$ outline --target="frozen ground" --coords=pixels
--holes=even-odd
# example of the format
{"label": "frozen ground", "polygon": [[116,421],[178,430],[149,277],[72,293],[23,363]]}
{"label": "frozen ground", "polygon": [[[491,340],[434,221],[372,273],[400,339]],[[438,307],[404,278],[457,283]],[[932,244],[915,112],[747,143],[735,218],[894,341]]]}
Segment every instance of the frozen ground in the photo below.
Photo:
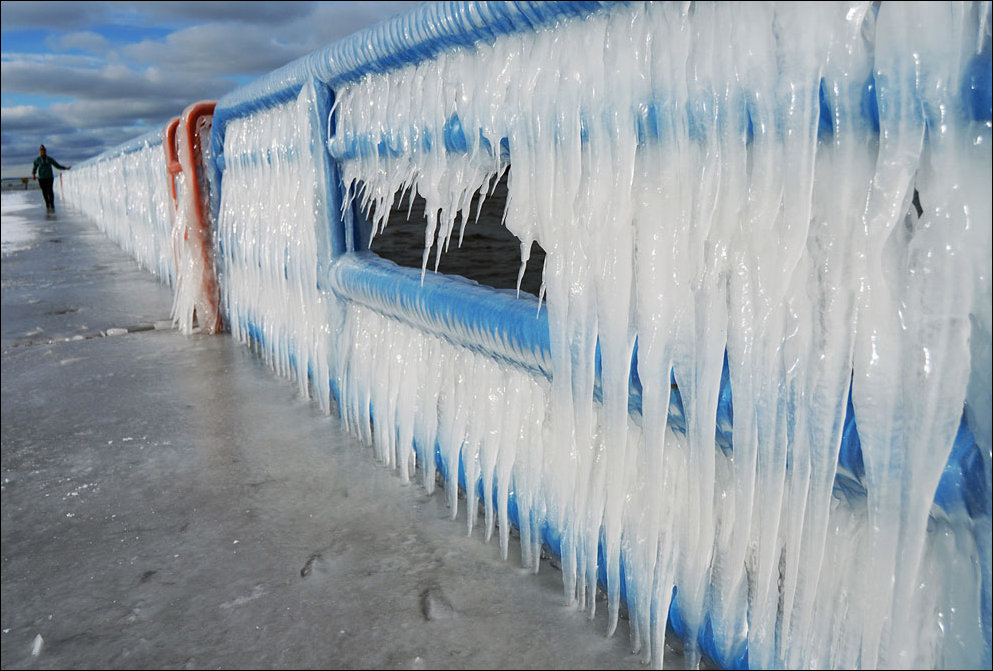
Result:
{"label": "frozen ground", "polygon": [[3,258],[16,251],[27,248],[36,240],[36,229],[30,225],[28,216],[37,209],[37,199],[41,197],[39,191],[18,191],[16,192],[4,192],[0,201],[0,243]]}
{"label": "frozen ground", "polygon": [[520,569],[518,548],[503,562],[496,541],[466,536],[464,508],[453,522],[440,491],[430,498],[417,484],[405,485],[330,418],[297,394],[295,385],[274,375],[253,352],[225,335],[185,337],[167,327],[172,294],[89,223],[64,212],[46,219],[39,194],[20,213],[33,243],[8,254],[5,242],[2,274],[2,669],[108,668],[643,668],[629,649],[626,621],[613,639],[605,638],[605,605],[594,622],[563,603],[560,573],[547,560],[536,577]]}

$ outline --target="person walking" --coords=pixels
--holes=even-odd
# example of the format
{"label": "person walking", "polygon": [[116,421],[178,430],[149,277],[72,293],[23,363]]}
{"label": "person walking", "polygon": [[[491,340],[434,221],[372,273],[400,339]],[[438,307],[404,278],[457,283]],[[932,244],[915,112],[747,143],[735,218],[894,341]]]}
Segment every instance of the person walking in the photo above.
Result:
{"label": "person walking", "polygon": [[62,170],[69,170],[72,166],[64,166],[60,164],[54,159],[48,156],[44,144],[39,147],[39,156],[34,160],[32,172],[32,179],[36,179],[36,174],[46,205],[47,211],[54,212],[55,208],[53,184],[54,180],[53,171],[53,166]]}

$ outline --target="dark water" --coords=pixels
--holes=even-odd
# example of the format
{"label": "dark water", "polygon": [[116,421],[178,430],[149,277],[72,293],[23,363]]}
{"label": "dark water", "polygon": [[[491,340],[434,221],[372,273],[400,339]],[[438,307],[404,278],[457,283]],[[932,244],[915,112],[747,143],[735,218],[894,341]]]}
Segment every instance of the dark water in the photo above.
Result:
{"label": "dark water", "polygon": [[[437,272],[458,275],[498,289],[515,289],[520,265],[520,241],[501,224],[507,196],[507,173],[484,200],[477,221],[475,214],[480,194],[474,195],[461,247],[457,244],[460,220],[456,222],[448,250],[442,252]],[[426,220],[424,199],[416,195],[408,218],[409,198],[397,199],[391,211],[386,228],[374,238],[370,249],[380,255],[404,267],[421,268]],[[534,242],[520,290],[537,296],[540,288],[545,252]],[[436,250],[434,246],[429,256],[428,271],[433,273]]]}

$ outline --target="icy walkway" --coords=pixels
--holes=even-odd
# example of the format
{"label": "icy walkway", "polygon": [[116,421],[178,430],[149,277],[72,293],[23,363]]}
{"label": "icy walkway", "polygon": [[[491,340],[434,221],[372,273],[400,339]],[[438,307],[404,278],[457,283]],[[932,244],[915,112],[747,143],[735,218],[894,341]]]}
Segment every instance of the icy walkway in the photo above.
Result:
{"label": "icy walkway", "polygon": [[171,291],[138,267],[94,226],[70,213],[46,219],[39,194],[19,213],[30,233],[26,247],[2,258],[2,668],[72,669],[93,668],[643,668],[628,650],[627,627],[607,640],[604,623],[563,605],[561,575],[546,561],[537,577],[520,570],[513,547],[508,562],[500,560],[498,542],[465,537],[464,510],[451,522],[442,491],[429,498],[418,485],[405,485],[309,401],[297,396],[295,385],[274,375],[250,350],[225,335],[187,337],[162,326],[171,306]]}

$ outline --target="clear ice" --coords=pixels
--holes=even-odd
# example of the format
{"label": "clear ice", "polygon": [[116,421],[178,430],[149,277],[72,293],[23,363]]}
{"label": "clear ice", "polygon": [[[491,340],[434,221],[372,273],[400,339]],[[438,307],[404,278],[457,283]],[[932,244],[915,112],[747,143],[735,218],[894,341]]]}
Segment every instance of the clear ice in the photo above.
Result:
{"label": "clear ice", "polygon": [[[296,97],[235,118],[226,127],[214,227],[221,306],[228,328],[373,446],[377,458],[432,491],[440,467],[454,519],[460,479],[465,484],[468,529],[480,521],[508,553],[510,522],[519,524],[523,565],[537,571],[546,541],[560,551],[564,599],[594,616],[603,584],[611,634],[626,604],[633,651],[660,668],[668,625],[681,636],[687,668],[708,657],[723,665],[757,668],[989,668],[991,663],[991,188],[991,113],[973,78],[990,71],[990,2],[638,3],[615,4],[527,31],[504,34],[335,85],[333,117],[318,115],[316,77]],[[460,326],[440,334],[412,309],[382,310],[337,291],[327,269],[363,268],[363,241],[350,238],[355,207],[368,215],[370,235],[390,235],[386,218],[398,195],[417,194],[427,202],[421,282],[472,223],[470,204],[509,171],[505,226],[521,240],[521,274],[534,241],[545,250],[542,295],[548,323],[547,367]],[[66,174],[67,194],[144,266],[173,282],[172,223],[161,146],[149,139],[137,148]],[[338,219],[352,250],[333,259],[327,221]],[[944,494],[940,479],[969,463],[968,488]],[[326,150],[340,171],[344,198],[328,192]]]}
{"label": "clear ice", "polygon": [[[393,413],[438,413],[438,445],[451,464],[460,449],[468,483],[480,478],[488,512],[493,466],[514,450],[495,496],[510,488],[523,504],[522,526],[547,524],[560,532],[565,597],[594,614],[598,576],[605,575],[610,633],[615,629],[624,590],[635,650],[658,665],[674,587],[687,664],[694,668],[704,652],[728,663],[746,656],[751,668],[989,666],[989,519],[950,514],[932,504],[964,415],[983,455],[989,488],[990,124],[964,108],[969,65],[990,54],[989,3],[634,3],[530,33],[513,34],[363,79],[339,89],[332,149],[352,198],[372,217],[372,235],[389,235],[385,218],[397,194],[416,193],[426,200],[424,273],[466,224],[471,197],[510,170],[505,224],[522,242],[522,266],[533,240],[542,245],[553,376],[528,392],[543,429],[512,447],[492,441],[488,426],[505,426],[508,403],[479,403],[479,394],[504,394],[507,382],[481,373],[446,343],[410,350],[415,337],[352,314],[339,347],[358,347],[372,333],[379,351],[339,357],[340,379],[362,386],[343,399],[351,424],[377,442],[387,463],[412,448],[408,438],[394,445]],[[850,396],[864,460],[865,496],[849,497],[835,488]],[[718,445],[718,407],[725,353],[734,405],[731,450]],[[673,387],[679,391],[685,422],[681,430],[666,429]],[[443,371],[433,390],[405,391],[401,377],[427,380],[438,363]],[[629,414],[632,364],[641,386],[641,413]],[[382,429],[368,409],[389,408]],[[878,107],[878,131],[867,107],[867,94]],[[359,361],[375,361],[379,370],[353,370]]]}
{"label": "clear ice", "polygon": [[121,248],[132,256],[141,267],[152,273],[163,283],[174,286],[176,272],[173,251],[173,219],[175,207],[167,177],[161,130],[143,136],[96,161],[78,166],[75,172],[61,180],[62,195],[67,202],[92,218],[100,229]]}

